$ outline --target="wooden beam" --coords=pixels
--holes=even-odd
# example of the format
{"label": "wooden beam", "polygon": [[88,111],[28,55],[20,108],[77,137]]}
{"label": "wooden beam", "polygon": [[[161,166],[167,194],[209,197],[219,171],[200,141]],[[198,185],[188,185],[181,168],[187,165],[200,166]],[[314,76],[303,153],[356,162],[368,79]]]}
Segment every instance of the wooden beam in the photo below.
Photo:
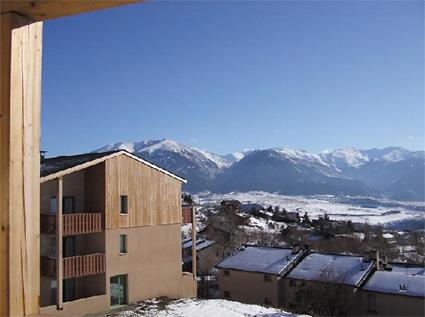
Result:
{"label": "wooden beam", "polygon": [[59,177],[57,180],[57,190],[56,201],[57,205],[56,212],[56,302],[57,310],[63,310],[63,202],[63,178]]}
{"label": "wooden beam", "polygon": [[0,315],[14,315],[19,316],[38,313],[39,284],[40,274],[39,238],[40,198],[39,171],[40,161],[39,148],[40,126],[41,86],[41,69],[42,23],[37,23],[16,14],[3,14],[1,18],[1,81],[0,130],[0,258]]}
{"label": "wooden beam", "polygon": [[0,10],[1,14],[8,13],[15,13],[30,18],[35,21],[41,21],[93,11],[101,9],[111,8],[123,5],[141,2],[144,0],[87,0],[83,1],[79,0],[34,0],[30,1],[26,0],[19,1],[16,0],[12,1],[0,1]]}
{"label": "wooden beam", "polygon": [[192,206],[192,273],[194,278],[196,279],[197,271],[196,246],[196,240],[197,242],[196,233],[196,215],[195,208],[196,207]]}

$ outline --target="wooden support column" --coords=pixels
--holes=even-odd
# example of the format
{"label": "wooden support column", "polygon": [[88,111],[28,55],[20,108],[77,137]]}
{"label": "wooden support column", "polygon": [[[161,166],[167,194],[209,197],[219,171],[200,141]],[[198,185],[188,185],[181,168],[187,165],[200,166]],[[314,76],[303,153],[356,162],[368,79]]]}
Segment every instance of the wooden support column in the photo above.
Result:
{"label": "wooden support column", "polygon": [[33,23],[32,20],[14,13],[5,13],[0,15],[1,31],[1,48],[0,52],[1,70],[0,93],[1,97],[0,114],[0,315],[9,315],[20,316],[38,313],[40,282],[40,243],[39,239],[40,197],[40,158],[39,149],[40,127],[41,85],[42,22]]}
{"label": "wooden support column", "polygon": [[56,215],[56,288],[56,302],[57,310],[63,310],[63,202],[63,177],[59,177],[57,180],[57,194],[56,198],[57,202]]}
{"label": "wooden support column", "polygon": [[197,271],[197,267],[196,251],[196,240],[197,242],[196,233],[196,215],[195,208],[196,207],[192,206],[192,273],[194,278],[196,279]]}

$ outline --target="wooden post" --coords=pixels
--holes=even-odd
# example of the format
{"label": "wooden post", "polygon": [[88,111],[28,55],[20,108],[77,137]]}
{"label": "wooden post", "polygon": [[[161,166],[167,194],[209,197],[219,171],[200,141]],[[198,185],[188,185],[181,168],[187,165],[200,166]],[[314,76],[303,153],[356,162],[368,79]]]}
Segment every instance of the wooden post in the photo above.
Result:
{"label": "wooden post", "polygon": [[1,97],[0,114],[0,273],[0,315],[12,315],[19,316],[38,313],[40,269],[39,237],[40,217],[39,206],[40,192],[40,158],[39,149],[40,127],[42,22],[33,23],[31,19],[26,18],[14,13],[3,13],[1,17],[1,48],[0,52],[1,64],[1,72],[0,93]]}
{"label": "wooden post", "polygon": [[192,273],[194,278],[196,279],[197,272],[196,257],[196,240],[197,242],[196,233],[196,218],[195,208],[196,207],[192,206]]}
{"label": "wooden post", "polygon": [[56,288],[56,304],[57,310],[63,310],[63,209],[62,203],[63,199],[63,177],[59,177],[57,180],[57,194],[56,201],[57,199],[56,218]]}

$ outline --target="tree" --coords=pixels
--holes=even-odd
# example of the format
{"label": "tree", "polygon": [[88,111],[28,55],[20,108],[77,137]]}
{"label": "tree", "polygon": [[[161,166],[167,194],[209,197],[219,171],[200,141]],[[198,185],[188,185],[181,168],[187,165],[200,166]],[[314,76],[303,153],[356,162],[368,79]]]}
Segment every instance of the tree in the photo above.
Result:
{"label": "tree", "polygon": [[303,216],[303,223],[310,225],[311,225],[311,222],[307,213],[306,211]]}
{"label": "tree", "polygon": [[[316,315],[323,316],[342,316],[350,314],[351,304],[353,291],[350,287],[344,284],[345,278],[336,275],[332,267],[330,267],[321,272],[317,279],[319,281],[309,282],[303,282],[295,294],[295,300],[290,304],[295,313]],[[328,281],[326,282],[317,282],[320,281]]]}

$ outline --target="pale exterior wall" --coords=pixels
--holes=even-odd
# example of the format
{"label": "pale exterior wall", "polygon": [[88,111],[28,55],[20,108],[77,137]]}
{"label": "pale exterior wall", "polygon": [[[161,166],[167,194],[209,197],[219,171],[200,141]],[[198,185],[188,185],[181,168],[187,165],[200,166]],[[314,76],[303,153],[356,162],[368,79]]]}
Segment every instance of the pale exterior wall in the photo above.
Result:
{"label": "pale exterior wall", "polygon": [[279,276],[271,275],[271,281],[264,281],[264,273],[258,273],[233,270],[227,270],[230,272],[230,276],[224,276],[223,271],[225,269],[219,269],[219,290],[220,298],[224,298],[224,292],[226,291],[230,292],[231,297],[230,299],[245,303],[264,305],[265,297],[269,298],[271,301],[273,306],[280,306],[280,302],[278,300],[278,285],[281,279]]}
{"label": "pale exterior wall", "polygon": [[[326,284],[330,287],[336,286],[333,284],[329,284],[312,281],[308,281],[293,279],[292,280],[296,282],[296,286],[290,286],[290,280],[292,279],[287,278],[283,278],[281,285],[280,294],[282,301],[282,306],[288,309],[293,309],[292,303],[294,302],[296,293],[300,288],[303,284],[305,288],[317,286],[324,286],[326,290]],[[350,308],[349,314],[352,315],[357,316],[361,313],[359,305],[359,298],[357,292],[354,287],[348,286],[344,286],[344,290],[346,289],[351,294],[351,302],[348,304]]]}
{"label": "pale exterior wall", "polygon": [[[169,225],[148,226],[128,229],[106,230],[106,242],[107,248],[106,252],[107,272],[107,294],[110,295],[110,277],[117,275],[124,274],[128,274],[128,300],[130,303],[159,296],[166,296],[172,298],[179,298],[182,294],[182,281],[183,277],[181,265],[181,245],[180,232],[181,228],[179,224]],[[120,256],[119,243],[120,234],[127,234],[127,254]],[[195,297],[196,293],[189,294]]]}
{"label": "pale exterior wall", "polygon": [[[363,290],[358,293],[360,299],[361,313],[362,316],[425,316],[425,298],[399,295],[382,293],[374,292],[370,292]],[[376,311],[369,311],[368,306],[368,294],[375,294],[376,302]]]}
{"label": "pale exterior wall", "polygon": [[109,297],[106,295],[98,295],[100,296],[95,296],[84,298],[69,302],[63,302],[63,310],[57,310],[55,305],[44,307],[40,307],[40,315],[49,316],[67,316],[65,317],[81,316],[91,314],[97,314],[100,312],[104,312],[110,309],[109,302]]}

